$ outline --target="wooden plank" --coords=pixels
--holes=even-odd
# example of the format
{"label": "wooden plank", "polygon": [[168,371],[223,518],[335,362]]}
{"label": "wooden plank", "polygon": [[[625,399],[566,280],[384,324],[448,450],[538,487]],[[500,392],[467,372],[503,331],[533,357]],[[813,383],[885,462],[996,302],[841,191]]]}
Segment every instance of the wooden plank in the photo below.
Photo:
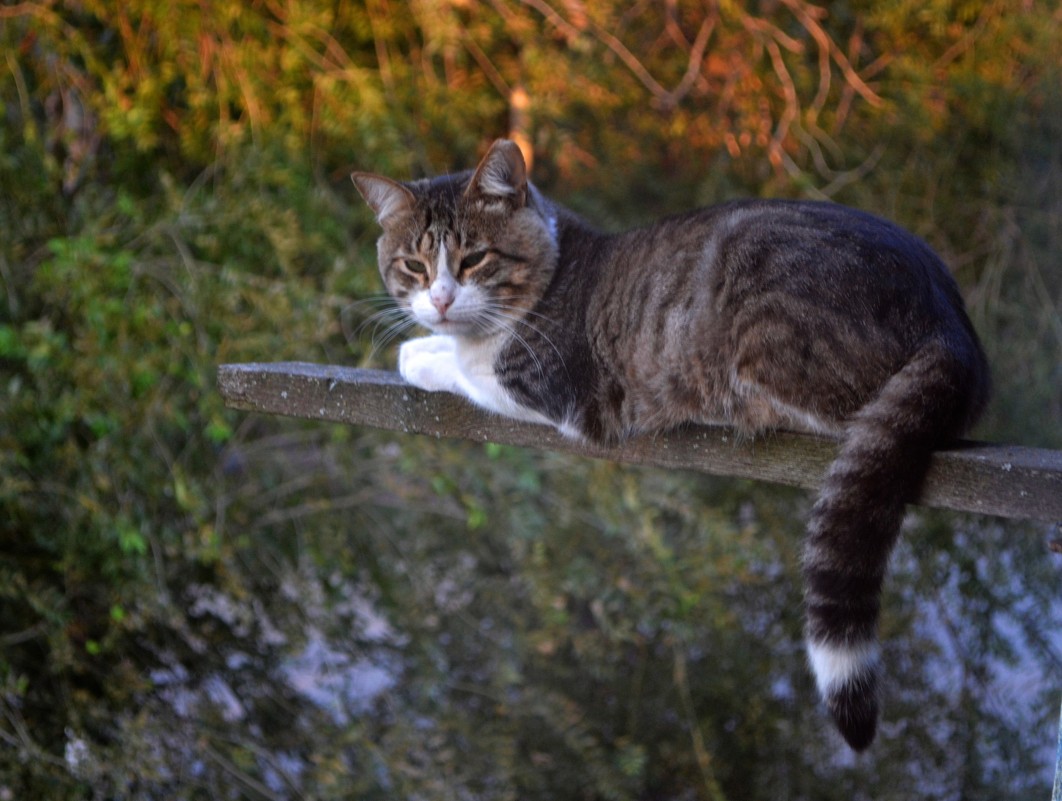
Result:
{"label": "wooden plank", "polygon": [[1059,734],[1058,738],[1056,754],[1056,769],[1053,787],[1052,797],[1052,801],[1062,801],[1062,714],[1060,714]]}
{"label": "wooden plank", "polygon": [[[249,411],[366,426],[402,432],[540,448],[617,461],[754,479],[812,489],[817,487],[838,446],[833,439],[801,433],[776,432],[751,440],[737,436],[732,428],[722,425],[692,426],[657,436],[635,438],[612,449],[570,440],[548,427],[514,421],[484,412],[454,394],[424,392],[405,383],[396,373],[308,363],[223,364],[218,371],[219,388],[228,406]],[[935,454],[919,504],[997,516],[1051,522],[1062,522],[1062,451],[962,441]]]}

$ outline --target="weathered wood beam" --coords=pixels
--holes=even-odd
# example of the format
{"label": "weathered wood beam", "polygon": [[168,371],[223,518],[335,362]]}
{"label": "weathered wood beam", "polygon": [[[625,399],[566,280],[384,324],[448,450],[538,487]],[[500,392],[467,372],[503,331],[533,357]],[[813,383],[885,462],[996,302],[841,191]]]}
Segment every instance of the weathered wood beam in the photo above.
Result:
{"label": "weathered wood beam", "polygon": [[[307,363],[223,364],[218,371],[219,388],[228,406],[248,411],[374,427],[401,432],[532,447],[630,463],[760,480],[812,489],[817,488],[838,447],[832,439],[800,433],[775,432],[750,441],[737,436],[732,428],[723,425],[691,426],[665,434],[636,438],[611,449],[570,440],[548,427],[514,421],[479,410],[460,397],[445,393],[427,393],[405,383],[396,373]],[[1051,522],[1062,522],[1062,451],[961,441],[935,454],[919,504],[1004,517]]]}

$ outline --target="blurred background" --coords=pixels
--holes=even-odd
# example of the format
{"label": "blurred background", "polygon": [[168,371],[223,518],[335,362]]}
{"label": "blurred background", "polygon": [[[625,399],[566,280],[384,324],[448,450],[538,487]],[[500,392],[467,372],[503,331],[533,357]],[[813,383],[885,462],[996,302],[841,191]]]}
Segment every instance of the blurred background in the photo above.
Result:
{"label": "blurred background", "polygon": [[1044,547],[1050,528],[917,509],[893,564],[883,622],[888,680],[884,726],[870,753],[852,758],[821,710],[802,655],[798,558],[808,494],[755,483],[641,469],[548,454],[227,412],[215,389],[215,367],[223,362],[299,360],[391,368],[395,353],[371,318],[382,290],[374,259],[375,225],[347,178],[353,168],[412,178],[472,166],[496,136],[513,135],[533,158],[533,179],[547,193],[610,230],[736,196],[830,198],[889,216],[930,241],[956,274],[992,361],[997,390],[978,438],[1062,448],[1062,15],[1056,2],[725,0],[332,0],[39,0],[0,5],[0,799],[551,799],[669,801],[740,799],[1045,799],[1053,773],[1062,655],[1059,559]]}

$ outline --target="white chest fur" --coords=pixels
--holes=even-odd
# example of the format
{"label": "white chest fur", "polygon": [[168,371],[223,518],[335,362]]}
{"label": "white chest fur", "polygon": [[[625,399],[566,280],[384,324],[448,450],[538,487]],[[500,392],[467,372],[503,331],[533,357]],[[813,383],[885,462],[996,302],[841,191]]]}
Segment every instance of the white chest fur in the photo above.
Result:
{"label": "white chest fur", "polygon": [[434,335],[407,341],[401,346],[399,356],[399,370],[404,379],[415,386],[430,391],[446,391],[462,395],[477,405],[489,411],[509,417],[536,423],[551,424],[544,416],[517,403],[501,385],[494,372],[493,365],[505,336],[499,335],[483,339],[473,339],[443,335]]}

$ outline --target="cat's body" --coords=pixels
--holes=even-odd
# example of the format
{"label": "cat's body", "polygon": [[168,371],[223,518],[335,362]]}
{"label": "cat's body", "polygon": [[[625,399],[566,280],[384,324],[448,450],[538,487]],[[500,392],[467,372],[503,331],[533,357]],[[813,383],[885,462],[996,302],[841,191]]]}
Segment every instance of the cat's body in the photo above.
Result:
{"label": "cat's body", "polygon": [[875,634],[881,583],[907,502],[916,495],[933,449],[964,432],[981,411],[988,393],[987,365],[955,284],[942,263],[923,242],[884,220],[831,203],[741,201],[673,217],[646,228],[619,234],[602,234],[527,184],[522,157],[513,143],[497,142],[476,171],[406,185],[360,172],[353,178],[385,229],[379,244],[381,272],[393,297],[436,335],[406,342],[400,351],[400,370],[407,381],[426,389],[458,392],[491,412],[555,426],[568,435],[609,442],[690,422],[728,421],[750,434],[777,427],[836,434],[843,442],[811,515],[805,558],[808,654],[821,691],[846,740],[859,750],[873,739],[877,715],[878,654]]}

